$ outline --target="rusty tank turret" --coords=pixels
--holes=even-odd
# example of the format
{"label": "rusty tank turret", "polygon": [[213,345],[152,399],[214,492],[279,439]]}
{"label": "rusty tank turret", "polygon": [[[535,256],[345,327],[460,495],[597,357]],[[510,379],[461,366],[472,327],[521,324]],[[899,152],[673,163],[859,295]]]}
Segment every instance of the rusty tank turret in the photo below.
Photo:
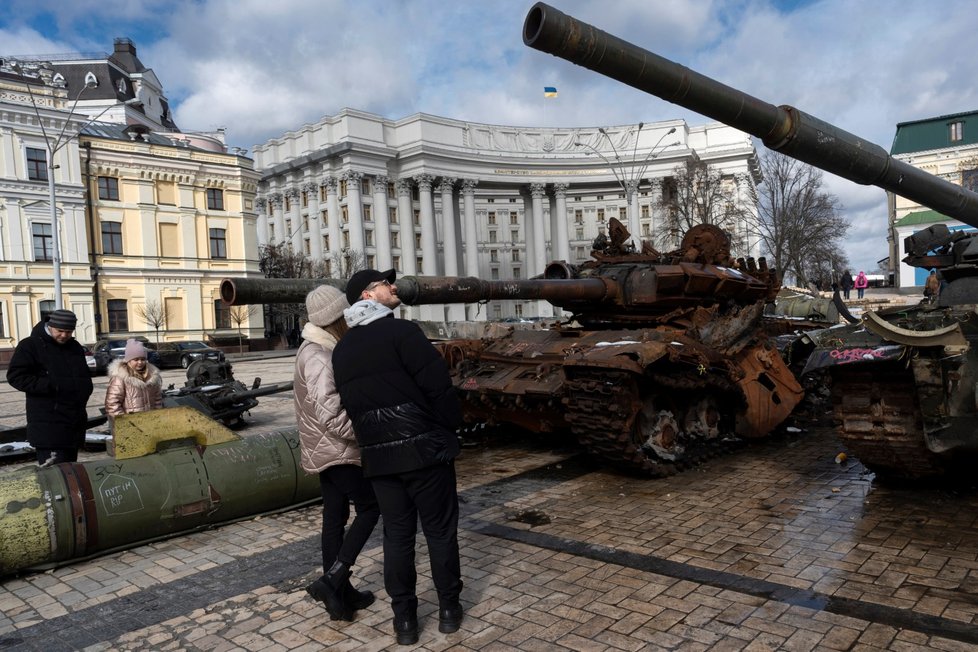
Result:
{"label": "rusty tank turret", "polygon": [[[732,260],[727,236],[718,228],[704,224],[689,230],[678,250],[662,254],[647,245],[636,251],[623,224],[612,218],[607,240],[596,244],[592,260],[575,267],[559,261],[549,265],[541,279],[504,281],[448,277],[406,277],[396,280],[397,294],[406,305],[484,302],[496,299],[546,300],[572,314],[572,319],[548,329],[496,328],[497,333],[478,339],[455,339],[436,343],[448,363],[468,422],[513,423],[535,432],[569,430],[586,449],[618,467],[654,476],[670,475],[721,451],[736,439],[765,436],[783,422],[803,396],[802,390],[762,328],[764,308],[780,289],[777,274],[761,260]],[[270,296],[260,280],[248,290],[237,279],[225,279],[221,294],[228,303],[241,304]],[[302,302],[305,287],[295,286],[291,295],[278,283],[275,302]]]}
{"label": "rusty tank turret", "polygon": [[[913,309],[902,308],[866,313],[859,325],[838,327],[804,337],[816,347],[805,370],[828,369],[832,379],[833,412],[840,437],[865,465],[882,476],[906,479],[940,476],[969,464],[978,452],[978,411],[975,400],[978,376],[978,282],[978,237],[937,226],[905,239],[906,262],[912,266],[938,269],[946,285],[937,302],[926,302]],[[577,20],[542,2],[531,7],[522,29],[525,43],[727,124],[759,138],[769,148],[860,184],[879,186],[978,229],[978,194],[889,156],[882,148],[790,106],[773,106]]]}

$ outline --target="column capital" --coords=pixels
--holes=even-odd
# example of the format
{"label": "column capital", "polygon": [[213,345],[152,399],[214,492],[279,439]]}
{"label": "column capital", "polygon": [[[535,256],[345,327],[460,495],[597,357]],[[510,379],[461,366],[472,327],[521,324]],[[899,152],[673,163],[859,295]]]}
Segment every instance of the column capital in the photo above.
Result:
{"label": "column capital", "polygon": [[461,190],[464,195],[474,195],[475,189],[479,182],[478,179],[465,178],[461,182]]}
{"label": "column capital", "polygon": [[331,175],[322,177],[320,181],[320,185],[327,188],[327,192],[335,194],[338,188],[338,178]]}
{"label": "column capital", "polygon": [[556,197],[566,197],[566,193],[569,187],[569,183],[559,182],[554,184],[554,192]]}
{"label": "column capital", "polygon": [[315,194],[318,190],[319,184],[312,181],[306,181],[301,186],[301,190],[309,194]]}
{"label": "column capital", "polygon": [[415,176],[414,179],[420,190],[430,192],[432,189],[434,178],[432,175],[426,173],[422,173]]}
{"label": "column capital", "polygon": [[284,190],[284,196],[291,199],[297,199],[300,193],[298,188],[294,187],[289,187]]}
{"label": "column capital", "polygon": [[340,175],[342,179],[349,181],[348,182],[352,181],[358,183],[362,180],[363,174],[362,172],[351,170],[347,170]]}
{"label": "column capital", "polygon": [[395,183],[398,196],[405,196],[410,197],[412,190],[411,179],[407,178],[399,178]]}
{"label": "column capital", "polygon": [[629,195],[634,195],[637,191],[639,186],[640,180],[636,179],[631,179],[624,182],[626,193]]}
{"label": "column capital", "polygon": [[[375,175],[375,184],[383,189],[386,194],[387,185],[390,183],[390,178],[386,175]],[[373,192],[377,192],[376,187]]]}
{"label": "column capital", "polygon": [[452,192],[454,185],[459,179],[452,177],[448,177],[442,176],[437,188],[438,192],[444,194],[448,192]]}
{"label": "column capital", "polygon": [[258,196],[255,200],[255,205],[258,210],[262,212],[266,210],[268,203],[268,199],[263,196]]}
{"label": "column capital", "polygon": [[281,209],[283,205],[284,201],[284,197],[282,193],[277,192],[270,194],[268,198],[272,205],[273,209]]}
{"label": "column capital", "polygon": [[530,183],[530,191],[531,195],[534,199],[543,198],[546,194],[546,184],[542,183]]}

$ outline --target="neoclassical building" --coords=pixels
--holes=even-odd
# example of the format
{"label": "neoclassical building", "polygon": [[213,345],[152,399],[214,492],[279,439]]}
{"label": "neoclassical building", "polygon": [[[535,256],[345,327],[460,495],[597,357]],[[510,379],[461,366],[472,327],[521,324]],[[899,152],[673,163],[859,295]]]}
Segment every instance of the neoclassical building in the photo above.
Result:
{"label": "neoclassical building", "polygon": [[[756,152],[748,135],[718,122],[693,128],[681,120],[609,127],[575,128],[530,128],[473,123],[419,113],[396,121],[360,111],[347,109],[252,148],[259,175],[257,233],[260,244],[288,243],[314,260],[322,260],[328,273],[339,277],[347,264],[359,262],[380,269],[395,268],[400,275],[459,275],[501,280],[530,278],[541,273],[549,261],[581,262],[589,258],[592,241],[606,230],[608,220],[615,216],[627,225],[635,240],[644,239],[663,251],[676,245],[663,235],[664,201],[674,189],[671,182],[678,166],[695,159],[719,171],[741,216],[736,227],[741,256],[760,254],[751,189],[760,181]],[[543,302],[504,301],[482,306],[424,308],[419,315],[432,320],[492,319],[551,315],[551,306]]]}

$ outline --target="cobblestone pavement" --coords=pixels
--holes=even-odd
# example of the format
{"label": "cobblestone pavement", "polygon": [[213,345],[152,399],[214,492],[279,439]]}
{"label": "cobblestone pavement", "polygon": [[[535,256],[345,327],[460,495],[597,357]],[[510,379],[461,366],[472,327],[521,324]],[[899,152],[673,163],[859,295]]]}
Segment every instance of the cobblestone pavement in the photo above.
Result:
{"label": "cobblestone pavement", "polygon": [[[437,633],[436,601],[423,542],[419,542],[420,650],[978,650],[978,493],[973,490],[903,489],[877,485],[857,462],[834,463],[840,446],[828,431],[815,431],[776,437],[673,478],[652,481],[623,476],[597,466],[561,443],[503,432],[494,437],[469,438],[458,464],[462,515],[460,530],[466,616],[459,633]],[[322,607],[307,596],[303,588],[321,573],[318,544],[319,508],[305,508],[249,520],[3,581],[0,585],[0,648],[7,650],[395,650],[388,601],[382,587],[382,556],[379,527],[358,560],[354,583],[377,592],[378,601],[350,623],[331,622]]]}

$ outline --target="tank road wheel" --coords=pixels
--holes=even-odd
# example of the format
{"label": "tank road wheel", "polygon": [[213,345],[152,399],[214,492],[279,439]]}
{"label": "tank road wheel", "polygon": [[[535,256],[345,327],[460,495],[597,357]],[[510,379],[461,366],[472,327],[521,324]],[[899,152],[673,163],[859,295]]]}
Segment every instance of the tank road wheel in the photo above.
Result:
{"label": "tank road wheel", "polygon": [[878,366],[875,372],[839,368],[833,375],[832,398],[834,416],[838,436],[854,455],[881,480],[912,480],[943,475],[946,469],[942,458],[928,449],[924,440],[922,416],[912,374],[909,370]]}
{"label": "tank road wheel", "polygon": [[721,413],[716,401],[712,396],[704,396],[690,405],[686,412],[684,430],[692,437],[703,440],[712,440],[717,438],[721,432],[720,424],[721,418]]}
{"label": "tank road wheel", "polygon": [[684,448],[680,442],[682,432],[672,410],[666,409],[659,409],[650,401],[645,401],[635,420],[632,432],[633,440],[643,450],[650,452],[659,458],[673,462],[681,458],[684,452]]}

